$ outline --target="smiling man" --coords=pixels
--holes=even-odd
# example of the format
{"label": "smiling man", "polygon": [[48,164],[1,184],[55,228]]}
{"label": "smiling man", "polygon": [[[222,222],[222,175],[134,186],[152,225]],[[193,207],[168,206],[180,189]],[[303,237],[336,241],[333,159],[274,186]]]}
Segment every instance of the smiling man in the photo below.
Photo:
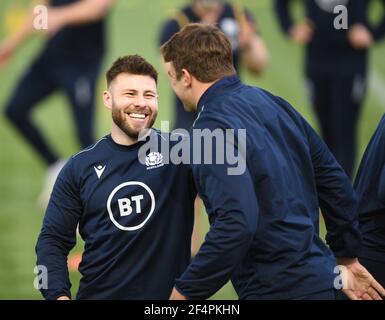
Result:
{"label": "smiling man", "polygon": [[[34,34],[45,35],[45,42],[42,49],[25,70],[4,108],[5,116],[25,141],[31,146],[44,162],[47,168],[43,189],[39,197],[38,201],[41,206],[46,208],[53,184],[64,163],[46,135],[39,122],[34,121],[33,114],[45,99],[55,93],[60,92],[67,97],[79,146],[84,148],[95,142],[94,132],[95,94],[101,66],[107,49],[106,32],[107,17],[115,2],[114,0],[35,0],[29,2],[33,4],[18,29],[14,30],[9,37],[0,40],[0,68],[9,62]],[[39,29],[38,25],[47,23],[47,29]],[[51,122],[61,123],[62,119],[51,119]],[[50,108],[57,104],[51,103]]]}
{"label": "smiling man", "polygon": [[[162,154],[156,151],[144,154],[146,161],[140,161],[142,146],[153,136],[166,137],[165,133],[149,129],[148,137],[138,140],[139,132],[154,125],[158,110],[157,73],[153,66],[135,54],[118,59],[107,73],[108,88],[103,95],[105,106],[112,112],[112,132],[90,147],[73,156],[60,173],[53,190],[36,248],[39,269],[46,268],[48,287],[40,289],[46,299],[67,299],[71,298],[66,256],[76,243],[76,230],[78,223],[80,234],[85,242],[85,249],[79,270],[82,275],[77,299],[165,299],[169,297],[175,280],[189,263],[195,193],[188,165],[164,164]],[[159,150],[155,144],[153,150]]]}

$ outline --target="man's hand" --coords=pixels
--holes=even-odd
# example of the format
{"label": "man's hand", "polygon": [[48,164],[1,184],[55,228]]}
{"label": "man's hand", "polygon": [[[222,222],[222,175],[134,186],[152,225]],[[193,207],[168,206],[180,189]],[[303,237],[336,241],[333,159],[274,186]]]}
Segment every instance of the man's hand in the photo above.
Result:
{"label": "man's hand", "polygon": [[67,296],[59,296],[61,297],[57,298],[57,300],[72,300]]}
{"label": "man's hand", "polygon": [[173,290],[169,299],[170,300],[187,300],[187,298],[180,293],[174,288],[173,289]]}
{"label": "man's hand", "polygon": [[374,40],[372,35],[368,29],[367,28],[367,27],[361,24],[355,24],[349,28],[348,34],[348,38],[351,44],[354,48],[358,50],[367,49],[373,45]]}
{"label": "man's hand", "polygon": [[313,26],[311,22],[307,20],[300,22],[295,25],[290,29],[289,34],[295,43],[302,45],[304,45],[308,44],[311,40],[313,36]]}
{"label": "man's hand", "polygon": [[343,286],[343,292],[347,295],[349,299],[354,300],[382,300],[381,296],[385,298],[385,290],[373,277],[367,270],[367,269],[360,264],[356,258],[338,258],[337,260],[339,265],[341,265],[341,275]]}

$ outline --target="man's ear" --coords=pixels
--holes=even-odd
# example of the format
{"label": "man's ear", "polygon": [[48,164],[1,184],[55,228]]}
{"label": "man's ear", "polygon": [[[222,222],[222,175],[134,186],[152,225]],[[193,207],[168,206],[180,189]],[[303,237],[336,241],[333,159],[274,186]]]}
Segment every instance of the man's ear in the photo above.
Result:
{"label": "man's ear", "polygon": [[112,96],[110,92],[111,91],[105,90],[103,93],[103,100],[104,104],[107,108],[111,110],[112,108]]}
{"label": "man's ear", "polygon": [[181,71],[182,73],[183,83],[185,87],[190,87],[192,83],[192,76],[190,72],[186,69],[182,69]]}

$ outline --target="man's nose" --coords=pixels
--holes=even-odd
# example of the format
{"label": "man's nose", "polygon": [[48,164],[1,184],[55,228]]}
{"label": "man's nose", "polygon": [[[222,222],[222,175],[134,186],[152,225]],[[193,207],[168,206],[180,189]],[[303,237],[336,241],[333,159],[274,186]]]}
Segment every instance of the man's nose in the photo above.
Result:
{"label": "man's nose", "polygon": [[146,102],[144,96],[142,95],[137,95],[135,101],[135,105],[138,106],[142,107],[146,106]]}

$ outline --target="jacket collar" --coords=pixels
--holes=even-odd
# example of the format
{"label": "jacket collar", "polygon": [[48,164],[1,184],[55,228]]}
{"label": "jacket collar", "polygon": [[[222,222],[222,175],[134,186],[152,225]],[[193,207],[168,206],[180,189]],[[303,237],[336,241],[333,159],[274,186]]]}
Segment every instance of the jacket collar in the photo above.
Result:
{"label": "jacket collar", "polygon": [[198,102],[197,109],[197,113],[201,112],[202,108],[207,101],[212,97],[216,95],[220,92],[225,90],[226,89],[236,85],[240,84],[240,80],[238,76],[237,75],[233,75],[231,76],[227,76],[222,78],[216,82],[205,91],[201,97]]}

